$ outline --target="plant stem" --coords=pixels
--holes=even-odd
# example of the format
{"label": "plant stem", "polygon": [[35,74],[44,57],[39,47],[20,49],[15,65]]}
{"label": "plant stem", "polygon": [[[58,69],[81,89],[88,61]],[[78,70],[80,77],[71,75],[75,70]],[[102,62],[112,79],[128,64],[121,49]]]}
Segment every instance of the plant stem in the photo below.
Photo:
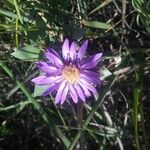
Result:
{"label": "plant stem", "polygon": [[80,135],[80,150],[84,150],[84,139],[83,126],[83,121],[82,123],[83,119],[83,103],[81,100],[78,104],[77,108],[77,112],[78,126],[79,131]]}
{"label": "plant stem", "polygon": [[[93,116],[95,112],[100,106],[106,97],[107,95],[107,93],[111,88],[114,84],[116,82],[117,78],[115,75],[112,75],[112,76],[109,82],[105,88],[103,90],[98,100],[95,105],[92,109],[90,113],[87,118],[86,118],[84,123],[83,126],[86,127],[89,123]],[[70,144],[68,149],[70,150],[74,150],[73,149],[77,142],[80,137],[80,133],[78,132],[73,140],[71,144]]]}

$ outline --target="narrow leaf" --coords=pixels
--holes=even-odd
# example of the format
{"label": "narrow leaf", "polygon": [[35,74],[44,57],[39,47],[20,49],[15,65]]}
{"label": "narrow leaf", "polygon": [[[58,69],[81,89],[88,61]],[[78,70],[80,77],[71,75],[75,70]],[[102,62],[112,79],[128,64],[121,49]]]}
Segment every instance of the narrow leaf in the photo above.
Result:
{"label": "narrow leaf", "polygon": [[83,19],[82,24],[88,27],[96,28],[101,29],[110,29],[111,27],[111,25],[109,24],[97,21],[92,21],[84,20]]}
{"label": "narrow leaf", "polygon": [[19,59],[29,61],[34,61],[38,60],[40,53],[40,48],[38,48],[32,45],[28,45],[28,46],[21,48],[15,50],[15,52],[11,53],[11,55]]}

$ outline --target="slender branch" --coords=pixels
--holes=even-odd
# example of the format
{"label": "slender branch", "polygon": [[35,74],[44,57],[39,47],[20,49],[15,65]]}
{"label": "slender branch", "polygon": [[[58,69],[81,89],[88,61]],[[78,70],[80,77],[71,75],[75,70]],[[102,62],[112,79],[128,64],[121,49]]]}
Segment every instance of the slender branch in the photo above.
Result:
{"label": "slender branch", "polygon": [[77,113],[78,123],[78,127],[80,135],[80,150],[84,150],[84,139],[83,126],[83,103],[81,100],[78,104],[77,109]]}
{"label": "slender branch", "polygon": [[125,25],[126,19],[125,21],[126,8],[126,2],[127,4],[126,0],[122,0],[122,12],[121,10],[122,14],[122,26],[123,34],[125,34]]}

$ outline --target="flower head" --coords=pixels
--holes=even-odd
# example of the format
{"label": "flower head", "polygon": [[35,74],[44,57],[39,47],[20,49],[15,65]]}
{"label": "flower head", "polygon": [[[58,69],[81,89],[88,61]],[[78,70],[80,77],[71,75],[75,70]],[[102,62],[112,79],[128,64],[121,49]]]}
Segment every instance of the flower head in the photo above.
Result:
{"label": "flower head", "polygon": [[85,57],[86,50],[88,45],[88,41],[86,40],[83,44],[78,50],[75,42],[72,42],[70,46],[68,41],[70,40],[66,39],[63,44],[62,49],[62,57],[58,55],[58,53],[52,49],[51,48],[46,51],[45,54],[47,61],[41,61],[36,63],[36,64],[41,71],[42,73],[41,75],[31,80],[37,85],[48,85],[47,88],[44,93],[41,94],[44,96],[50,94],[54,92],[57,92],[55,100],[55,103],[59,103],[63,104],[65,101],[67,96],[71,98],[76,104],[80,98],[82,101],[86,101],[86,97],[90,97],[92,93],[93,94],[96,100],[98,97],[98,93],[95,87],[101,83],[100,80],[99,74],[96,70],[96,68],[101,58],[102,54],[103,53],[99,53],[95,55],[89,57]]}

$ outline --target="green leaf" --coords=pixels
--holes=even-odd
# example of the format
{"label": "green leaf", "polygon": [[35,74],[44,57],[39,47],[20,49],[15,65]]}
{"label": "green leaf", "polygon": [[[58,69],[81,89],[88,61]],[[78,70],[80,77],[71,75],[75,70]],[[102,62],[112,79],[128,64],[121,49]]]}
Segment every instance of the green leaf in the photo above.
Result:
{"label": "green leaf", "polygon": [[[0,10],[0,15],[4,16],[2,15],[4,15],[8,17],[16,19],[17,15],[10,11],[5,10],[1,9]],[[23,17],[23,21],[27,22],[31,22],[27,17]]]}
{"label": "green leaf", "polygon": [[17,0],[13,0],[14,4],[15,7],[19,18],[21,23],[23,24],[23,22],[19,9],[18,5],[16,1]]}
{"label": "green leaf", "polygon": [[[84,106],[87,110],[91,111],[92,109],[92,107],[90,105],[86,104],[84,104]],[[102,115],[100,113],[96,112],[95,111],[95,116],[97,116],[101,121],[102,119]]]}
{"label": "green leaf", "polygon": [[110,29],[111,27],[111,25],[109,24],[97,21],[92,21],[84,20],[83,19],[82,24],[88,27],[96,28],[103,29]]}
{"label": "green leaf", "polygon": [[50,86],[48,85],[39,85],[41,86],[35,85],[34,91],[33,95],[34,97],[39,96],[45,92],[45,90]]}
{"label": "green leaf", "polygon": [[29,61],[37,61],[39,57],[40,53],[40,48],[38,48],[32,45],[28,45],[22,48],[18,48],[15,52],[11,53],[11,55],[19,59]]}
{"label": "green leaf", "polygon": [[22,101],[24,102],[20,102],[16,104],[11,105],[6,107],[2,107],[2,109],[0,106],[0,112],[7,111],[14,109],[16,109],[17,114],[24,109],[24,107],[31,103],[31,101]]}

